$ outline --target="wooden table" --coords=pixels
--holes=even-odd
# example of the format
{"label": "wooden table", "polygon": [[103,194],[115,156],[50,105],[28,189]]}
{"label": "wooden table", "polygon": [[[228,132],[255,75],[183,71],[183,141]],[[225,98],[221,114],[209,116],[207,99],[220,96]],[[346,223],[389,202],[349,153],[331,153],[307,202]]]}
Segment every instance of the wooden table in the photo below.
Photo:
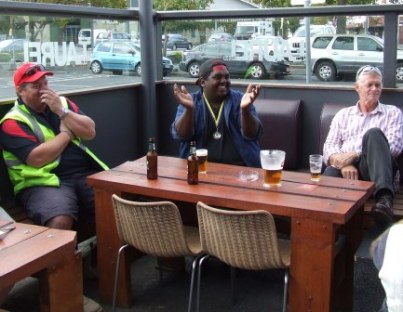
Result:
{"label": "wooden table", "polygon": [[[38,274],[40,291],[40,308],[42,312],[49,311],[56,312],[83,311],[83,296],[81,254],[76,252],[76,232],[52,229],[45,227],[27,224],[17,223],[13,224],[17,227],[9,233],[6,238],[0,241],[0,292],[7,289],[20,280],[34,274]],[[0,219],[0,226],[4,225],[6,221]]]}
{"label": "wooden table", "polygon": [[[146,180],[146,161],[144,157],[132,162],[127,162],[115,168],[89,176],[88,181],[94,188],[95,194],[99,280],[101,301],[111,302],[116,253],[122,242],[118,238],[110,196],[115,193],[122,196],[128,193],[179,201],[194,203],[202,201],[210,205],[245,210],[263,209],[277,216],[289,217],[291,222],[291,258],[289,296],[289,311],[314,311],[321,312],[330,311],[334,261],[338,249],[335,243],[341,232],[345,235],[345,267],[348,279],[344,281],[342,298],[346,307],[352,307],[353,255],[361,239],[361,226],[363,206],[374,190],[373,182],[355,181],[329,177],[323,177],[319,183],[311,182],[309,174],[296,172],[283,172],[282,186],[269,189],[262,186],[263,170],[257,169],[261,178],[253,182],[244,182],[239,179],[239,172],[247,168],[209,162],[207,174],[199,175],[199,185],[188,185],[186,181],[186,161],[178,158],[159,156],[158,164],[159,178],[155,180]],[[121,266],[120,280],[119,305],[131,306],[130,264],[127,257]]]}

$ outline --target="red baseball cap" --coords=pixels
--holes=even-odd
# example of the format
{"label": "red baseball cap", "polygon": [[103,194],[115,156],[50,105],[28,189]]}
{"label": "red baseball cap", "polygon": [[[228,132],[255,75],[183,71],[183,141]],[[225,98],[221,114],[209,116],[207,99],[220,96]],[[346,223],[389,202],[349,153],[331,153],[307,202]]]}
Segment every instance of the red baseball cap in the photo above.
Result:
{"label": "red baseball cap", "polygon": [[17,87],[24,83],[33,82],[34,82],[46,75],[53,75],[53,72],[47,71],[45,70],[44,66],[40,64],[30,63],[25,63],[17,69],[14,74],[14,81],[15,87]]}

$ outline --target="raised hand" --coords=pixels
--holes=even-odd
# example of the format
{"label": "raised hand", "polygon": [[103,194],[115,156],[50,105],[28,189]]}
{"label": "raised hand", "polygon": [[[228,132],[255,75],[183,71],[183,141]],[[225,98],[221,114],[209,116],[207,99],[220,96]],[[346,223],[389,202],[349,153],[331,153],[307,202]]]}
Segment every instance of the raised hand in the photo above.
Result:
{"label": "raised hand", "polygon": [[174,91],[174,95],[177,101],[182,104],[185,108],[193,109],[194,108],[194,104],[193,99],[191,95],[187,90],[185,86],[183,84],[180,89],[177,84],[174,84],[173,91]]}
{"label": "raised hand", "polygon": [[240,107],[242,108],[246,108],[250,106],[255,100],[258,96],[260,91],[260,85],[255,85],[249,84],[244,95],[241,100]]}

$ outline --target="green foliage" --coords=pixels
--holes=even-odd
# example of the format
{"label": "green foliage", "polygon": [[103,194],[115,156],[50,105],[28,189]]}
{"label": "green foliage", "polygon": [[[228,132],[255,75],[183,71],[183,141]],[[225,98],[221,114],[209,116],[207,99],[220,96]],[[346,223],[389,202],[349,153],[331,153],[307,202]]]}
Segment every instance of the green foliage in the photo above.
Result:
{"label": "green foliage", "polygon": [[183,52],[181,51],[175,51],[174,54],[167,55],[167,57],[171,59],[171,60],[174,64],[178,64],[182,61],[183,57]]}
{"label": "green foliage", "polygon": [[199,1],[193,0],[154,0],[153,5],[154,9],[159,10],[167,11],[170,10],[203,10],[207,8],[210,4],[214,2],[214,0],[197,0]]}
{"label": "green foliage", "polygon": [[[214,0],[154,0],[153,3],[153,8],[156,10],[168,11],[171,10],[202,10],[207,8]],[[194,30],[198,29],[200,32],[205,34],[205,28],[212,28],[212,21],[204,22],[175,21],[168,21],[163,23],[162,28],[162,33],[165,34],[174,32],[178,33],[189,30]],[[201,42],[206,40],[201,36]],[[166,54],[165,51],[165,46],[164,49],[164,54]]]}

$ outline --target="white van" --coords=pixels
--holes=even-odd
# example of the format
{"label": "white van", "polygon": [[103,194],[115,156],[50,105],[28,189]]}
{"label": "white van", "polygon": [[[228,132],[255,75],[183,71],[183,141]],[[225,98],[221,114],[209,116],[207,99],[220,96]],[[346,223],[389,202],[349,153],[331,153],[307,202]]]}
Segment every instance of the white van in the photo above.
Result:
{"label": "white van", "polygon": [[[90,28],[84,28],[80,30],[78,34],[78,43],[79,45],[83,45],[86,44],[87,46],[91,45],[92,36],[91,35],[92,32]],[[106,32],[108,30],[104,29],[94,29],[94,37],[97,37],[98,34],[102,32]]]}

